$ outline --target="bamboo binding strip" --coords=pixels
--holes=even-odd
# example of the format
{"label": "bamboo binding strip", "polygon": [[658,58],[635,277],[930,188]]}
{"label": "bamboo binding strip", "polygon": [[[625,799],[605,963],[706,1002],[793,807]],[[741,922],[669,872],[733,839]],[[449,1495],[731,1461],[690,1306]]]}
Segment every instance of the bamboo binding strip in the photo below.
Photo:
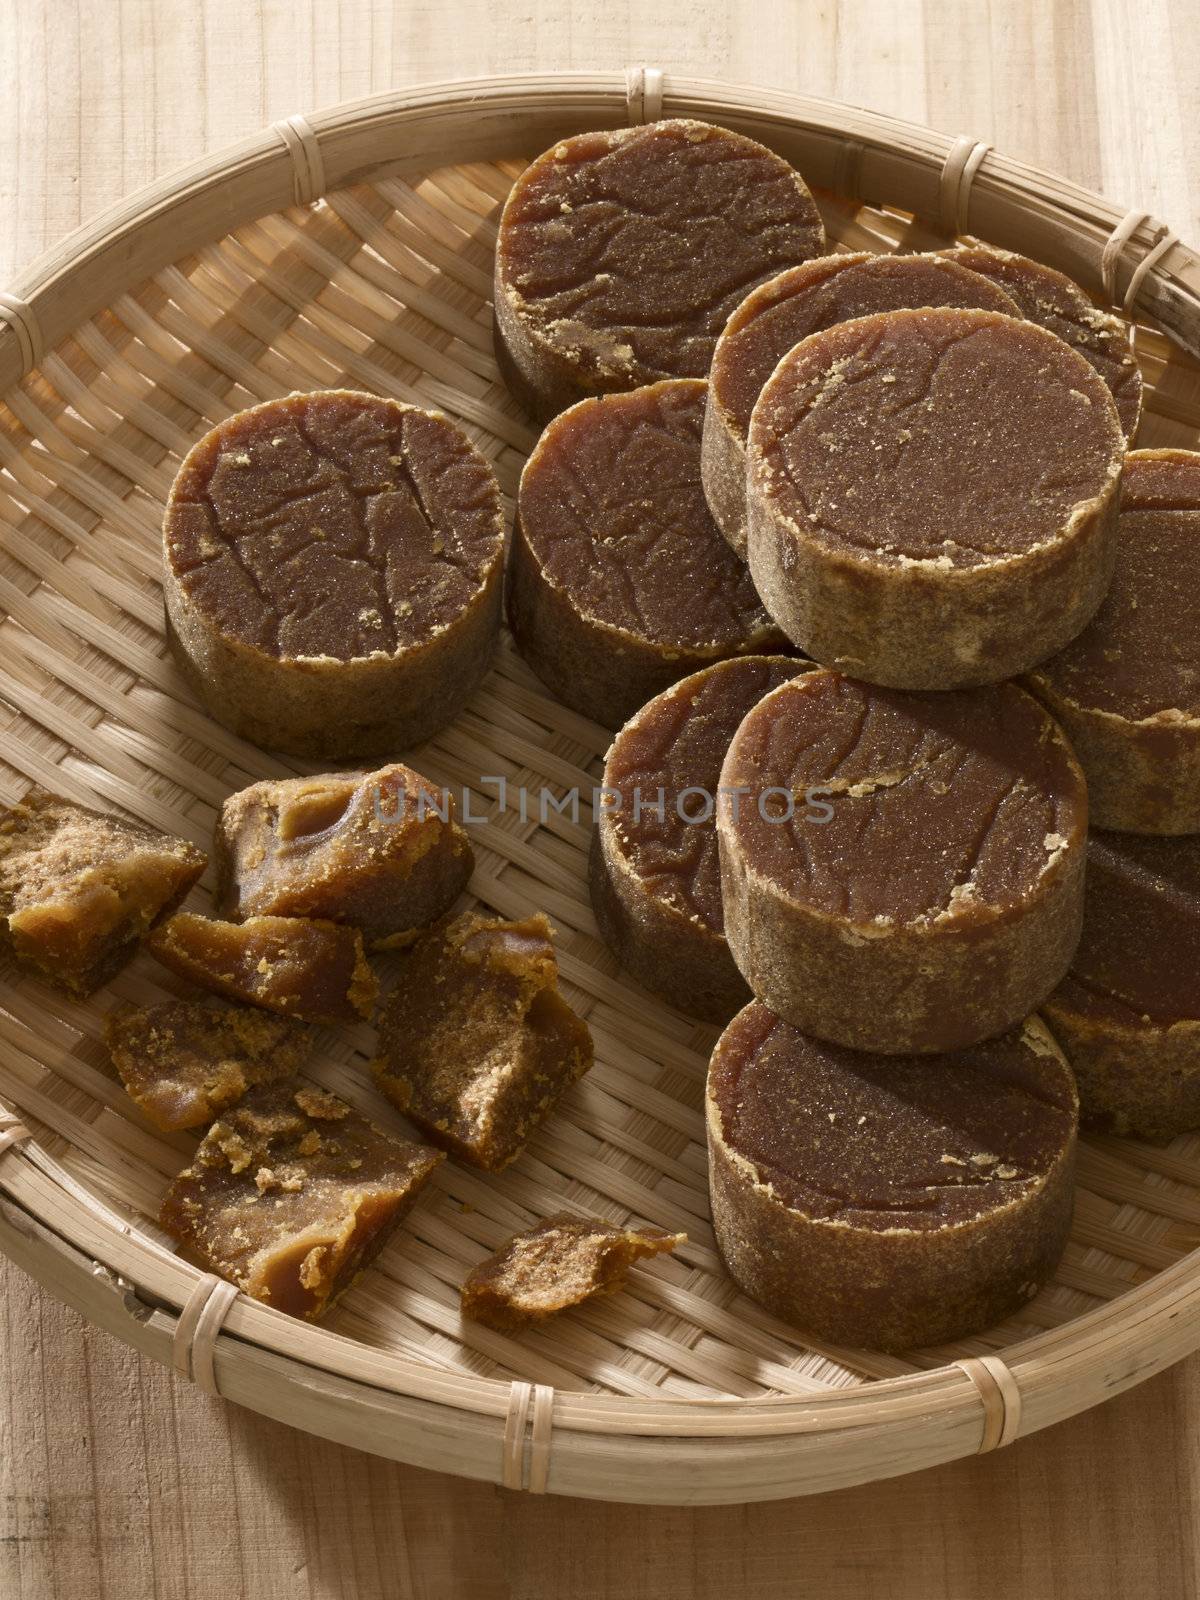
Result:
{"label": "bamboo binding strip", "polygon": [[626,70],[626,99],[627,115],[630,125],[643,124],[661,119],[664,114],[664,72],[653,66],[641,65]]}
{"label": "bamboo binding strip", "polygon": [[318,137],[305,117],[296,114],[273,124],[291,155],[294,169],[293,195],[295,204],[300,206],[314,203],[323,197],[326,189],[324,167]]}
{"label": "bamboo binding strip", "polygon": [[177,1321],[173,1342],[173,1363],[176,1371],[212,1396],[220,1395],[215,1374],[215,1349],[217,1337],[228,1313],[239,1294],[235,1286],[210,1273],[205,1273],[198,1277]]}
{"label": "bamboo binding strip", "polygon": [[978,1391],[983,1407],[983,1429],[977,1453],[983,1454],[1010,1444],[1019,1436],[1021,1417],[1021,1395],[1019,1386],[1011,1371],[1000,1357],[993,1355],[961,1359],[955,1363],[970,1379]]}
{"label": "bamboo binding strip", "polygon": [[502,1448],[502,1483],[504,1487],[539,1494],[545,1493],[549,1476],[551,1439],[553,1423],[554,1391],[550,1386],[515,1380],[511,1384]]}
{"label": "bamboo binding strip", "polygon": [[[1164,224],[1155,222],[1150,212],[1131,209],[1115,227],[1104,247],[1101,258],[1101,277],[1105,297],[1113,307],[1127,317],[1133,317],[1143,283],[1148,275],[1178,241],[1178,236]],[[1142,224],[1152,224],[1158,240],[1143,256],[1133,269],[1124,295],[1118,303],[1116,278],[1118,263],[1128,242]]]}
{"label": "bamboo binding strip", "polygon": [[16,296],[6,293],[0,293],[0,317],[15,333],[20,348],[22,376],[26,375],[40,364],[45,350],[37,317],[31,306]]}
{"label": "bamboo binding strip", "polygon": [[31,1131],[11,1112],[0,1105],[0,1156],[16,1145],[32,1137]]}
{"label": "bamboo binding strip", "polygon": [[[187,1148],[144,1125],[110,1074],[101,1040],[102,1010],[115,1000],[153,1001],[173,992],[161,971],[140,958],[95,1003],[75,1004],[7,971],[0,1002],[0,1150],[0,1248],[95,1322],[215,1393],[365,1449],[530,1490],[656,1502],[758,1499],[815,1491],[1000,1447],[1134,1383],[1200,1345],[1200,1137],[1157,1150],[1113,1139],[1084,1142],[1075,1230],[1056,1282],[1005,1325],[973,1341],[898,1357],[818,1347],[733,1292],[716,1255],[708,1217],[700,1093],[713,1033],[646,997],[598,944],[585,885],[591,792],[609,735],[557,704],[505,642],[491,676],[459,721],[411,758],[432,780],[452,787],[501,773],[512,791],[581,792],[580,814],[522,815],[477,792],[475,901],[507,917],[545,909],[557,925],[564,987],[595,1033],[598,1063],[509,1172],[487,1179],[447,1162],[329,1327],[294,1323],[175,1257],[151,1219]],[[161,637],[159,511],[177,464],[195,438],[235,409],[295,389],[350,384],[448,411],[467,425],[511,497],[534,433],[497,380],[489,329],[490,249],[499,208],[521,161],[568,133],[683,114],[725,123],[781,149],[817,187],[833,242],[874,252],[938,247],[959,230],[1035,255],[1177,337],[1142,327],[1138,352],[1148,382],[1145,443],[1195,443],[1199,435],[1200,260],[1144,213],[1126,212],[984,146],[823,102],[696,82],[644,65],[615,73],[435,86],[287,119],[99,220],[21,276],[0,309],[0,793],[12,800],[33,780],[207,844],[223,796],[255,779],[303,770],[248,746],[211,723],[181,685]],[[515,1339],[460,1323],[456,1295],[464,1270],[518,1227],[557,1210],[650,1222],[690,1236],[680,1252],[632,1273],[628,1289]],[[310,1075],[387,1126],[405,1127],[369,1087],[370,1029],[328,1040]]]}
{"label": "bamboo binding strip", "polygon": [[968,209],[972,184],[979,169],[992,148],[990,144],[973,140],[966,136],[958,136],[948,154],[943,167],[939,186],[940,218],[943,232],[953,235],[968,234]]}

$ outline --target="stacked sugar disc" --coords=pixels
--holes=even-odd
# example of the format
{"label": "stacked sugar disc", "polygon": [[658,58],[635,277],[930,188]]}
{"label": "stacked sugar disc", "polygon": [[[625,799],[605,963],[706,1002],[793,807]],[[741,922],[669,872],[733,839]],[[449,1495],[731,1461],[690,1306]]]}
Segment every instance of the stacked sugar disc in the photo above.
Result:
{"label": "stacked sugar disc", "polygon": [[508,614],[519,649],[561,700],[614,730],[591,854],[592,899],[603,938],[637,978],[689,1014],[725,1025],[710,1062],[707,1102],[713,1222],[730,1273],[747,1292],[815,1336],[890,1349],[952,1339],[995,1324],[1052,1275],[1069,1231],[1077,1124],[1158,1138],[1200,1126],[1200,634],[1186,579],[1200,531],[1200,456],[1131,449],[1141,407],[1141,377],[1121,326],[1049,267],[982,245],[891,258],[829,253],[811,194],[786,162],[740,135],[686,120],[568,138],[531,163],[506,202],[495,263],[496,348],[510,389],[545,426],[521,482],[508,579]]}

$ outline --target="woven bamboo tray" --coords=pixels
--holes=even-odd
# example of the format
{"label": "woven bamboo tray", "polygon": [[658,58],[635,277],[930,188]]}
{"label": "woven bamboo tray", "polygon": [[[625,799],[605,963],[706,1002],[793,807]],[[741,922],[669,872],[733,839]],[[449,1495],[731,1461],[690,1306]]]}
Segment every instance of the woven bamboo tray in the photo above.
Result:
{"label": "woven bamboo tray", "polygon": [[[436,781],[476,788],[487,773],[529,790],[583,791],[579,815],[497,813],[475,831],[477,900],[505,916],[544,908],[558,925],[565,987],[594,1030],[598,1063],[511,1171],[489,1179],[448,1162],[397,1238],[324,1329],[306,1326],[224,1289],[176,1258],[151,1218],[191,1142],[150,1131],[112,1078],[99,1039],[102,1012],[116,999],[158,999],[169,980],[143,957],[92,1004],[75,1005],[9,970],[0,979],[0,1165],[0,1249],[97,1325],[235,1402],[341,1442],[443,1471],[556,1493],[645,1502],[737,1502],[805,1493],[897,1474],[1010,1442],[1127,1388],[1200,1346],[1200,1137],[1159,1149],[1113,1140],[1085,1141],[1073,1237],[1056,1281],[1009,1323],[976,1340],[899,1359],[813,1345],[738,1295],[720,1269],[708,1221],[701,1087],[714,1033],[646,997],[597,943],[584,880],[591,793],[607,735],[553,701],[505,641],[491,677],[456,724],[411,758]],[[1142,322],[1136,343],[1149,388],[1142,444],[1196,445],[1200,414],[1200,259],[1154,221],[975,144],[840,105],[635,70],[629,73],[488,79],[375,97],[271,128],[136,195],[44,256],[0,301],[0,795],[15,800],[32,779],[207,844],[222,797],[256,778],[298,771],[227,734],[197,709],[164,650],[159,583],[161,506],[179,460],[196,437],[235,409],[299,388],[354,386],[445,409],[467,424],[511,495],[533,434],[496,377],[490,339],[490,259],[497,211],[521,162],[568,132],[676,113],[714,120],[774,145],[818,188],[830,233],[842,246],[880,251],[936,246],[967,232],[1048,261]],[[686,1230],[689,1245],[632,1277],[630,1290],[517,1339],[459,1323],[456,1291],[466,1268],[517,1226],[560,1208]],[[399,1127],[363,1072],[372,1037],[330,1037],[313,1077]]]}

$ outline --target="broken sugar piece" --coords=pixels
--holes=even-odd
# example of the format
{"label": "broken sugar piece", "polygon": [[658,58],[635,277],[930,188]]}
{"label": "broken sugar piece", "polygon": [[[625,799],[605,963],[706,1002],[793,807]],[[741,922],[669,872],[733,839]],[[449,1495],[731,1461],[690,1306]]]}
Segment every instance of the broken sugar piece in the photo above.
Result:
{"label": "broken sugar piece", "polygon": [[884,686],[912,689],[955,689],[999,681],[1032,667],[1072,639],[1096,613],[1111,580],[1116,557],[1118,494],[1126,442],[1111,393],[1083,356],[1040,325],[990,311],[936,307],[882,312],[814,332],[783,357],[754,405],[749,434],[747,484],[749,566],[763,604],[796,645],[822,664]]}
{"label": "broken sugar piece", "polygon": [[627,389],[668,377],[704,378],[720,328],[748,289],[787,266],[823,252],[826,237],[816,203],[800,175],[780,156],[741,134],[690,119],[666,119],[648,125],[585,133],[563,139],[528,165],[512,187],[501,217],[494,267],[495,345],[501,372],[514,396],[541,422],[584,396]]}
{"label": "broken sugar piece", "polygon": [[149,951],[167,968],[215,993],[309,1022],[328,1024],[371,1018],[378,989],[377,981],[366,960],[360,931],[322,920],[265,916],[252,917],[240,924],[180,912],[157,929],[148,942]]}
{"label": "broken sugar piece", "polygon": [[721,772],[717,808],[725,935],[734,958],[756,996],[800,1031],[853,1048],[900,1054],[960,1049],[1014,1025],[1031,1012],[1065,974],[1078,943],[1083,914],[1087,795],[1083,776],[1062,731],[1033,697],[1010,683],[969,691],[917,694],[881,689],[819,669],[791,679],[761,699],[738,726]]}
{"label": "broken sugar piece", "polygon": [[277,1084],[256,1088],[210,1128],[190,1165],[173,1180],[159,1212],[162,1226],[205,1267],[237,1285],[242,1292],[274,1308],[310,1320],[319,1320],[378,1252],[443,1157],[439,1151],[390,1135],[354,1111],[345,1101],[316,1087]]}
{"label": "broken sugar piece", "polygon": [[286,1078],[299,1070],[312,1051],[312,1037],[303,1023],[246,1006],[225,1006],[186,1000],[143,1006],[124,1004],[111,1011],[105,1019],[105,1038],[114,1064],[129,1095],[156,1127],[168,1131],[205,1125],[259,1084]]}
{"label": "broken sugar piece", "polygon": [[683,676],[722,658],[789,649],[787,641],[765,611],[746,567],[725,542],[708,509],[701,480],[701,448],[706,386],[701,380],[680,379],[579,403],[547,425],[521,474],[510,561],[507,602],[512,634],[523,657],[562,702],[607,727],[619,726],[649,699]]}
{"label": "broken sugar piece", "polygon": [[115,975],[135,955],[138,945],[157,920],[174,909],[203,872],[207,858],[195,845],[120,816],[94,810],[36,787],[20,802],[0,809],[0,945],[8,945],[19,963],[70,994],[84,998]]}
{"label": "broken sugar piece", "polygon": [[705,1088],[713,1230],[730,1275],[743,1291],[786,1321],[838,1344],[889,1350],[932,1344],[977,1333],[1021,1307],[1051,1278],[1067,1241],[1072,1214],[1078,1102],[1072,1071],[1044,1025],[1034,1016],[1003,1035],[946,1056],[880,1056],[820,1042],[796,1031],[756,1000],[738,1014],[715,1045]]}
{"label": "broken sugar piece", "polygon": [[256,783],[230,796],[223,805],[216,840],[219,910],[234,920],[261,915],[319,918],[359,928],[368,947],[379,948],[443,915],[465,886],[473,868],[473,854],[465,832],[456,820],[454,803],[418,773],[397,762],[371,772],[334,773]]}
{"label": "broken sugar piece", "polygon": [[470,1271],[461,1288],[462,1315],[506,1333],[543,1320],[592,1297],[614,1293],[623,1286],[630,1265],[642,1259],[673,1250],[686,1241],[686,1234],[670,1233],[652,1227],[623,1228],[604,1221],[559,1214],[514,1237]]}
{"label": "broken sugar piece", "polygon": [[380,1027],[380,1056],[372,1066],[380,1089],[432,1139],[463,1160],[486,1170],[501,1170],[519,1155],[534,1126],[548,1114],[565,1088],[591,1067],[594,1052],[588,1027],[559,995],[551,926],[543,914],[508,922],[469,912],[428,932],[401,954],[401,976],[384,1009]]}
{"label": "broken sugar piece", "polygon": [[715,519],[731,546],[746,559],[746,457],[747,437],[754,404],[781,358],[802,339],[832,325],[886,310],[940,306],[959,306],[1021,316],[1016,302],[1001,288],[965,267],[936,254],[874,255],[858,252],[826,256],[789,268],[755,288],[734,310],[717,341],[710,373],[703,437],[702,470],[705,493]]}
{"label": "broken sugar piece", "polygon": [[492,466],[448,417],[383,397],[333,389],[271,400],[225,419],[192,445],[172,486],[164,515],[164,592],[170,645],[185,676],[213,718],[258,745],[314,759],[342,760],[391,755],[426,739],[456,716],[490,667],[499,631],[504,541],[504,505]]}

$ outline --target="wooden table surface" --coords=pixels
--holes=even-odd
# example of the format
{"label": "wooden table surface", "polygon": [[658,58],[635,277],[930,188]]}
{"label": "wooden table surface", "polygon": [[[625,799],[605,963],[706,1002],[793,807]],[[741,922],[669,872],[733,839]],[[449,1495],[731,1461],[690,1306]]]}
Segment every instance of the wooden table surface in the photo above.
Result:
{"label": "wooden table surface", "polygon": [[[830,1600],[1179,1600],[1196,1595],[1200,1478],[1200,1356],[1100,1409],[994,1455],[847,1493],[724,1510],[652,1510],[527,1497],[409,1469],[324,1443],[206,1397],[82,1323],[15,1270],[0,1262],[0,1595],[1,1599],[374,1600],[699,1600],[721,1596]],[[85,218],[158,174],[283,115],[408,82],[496,72],[648,63],[834,97],[980,138],[1158,214],[1194,243],[1200,238],[1200,4],[1192,0],[653,0],[260,0],[5,0],[0,10],[0,280]]]}

